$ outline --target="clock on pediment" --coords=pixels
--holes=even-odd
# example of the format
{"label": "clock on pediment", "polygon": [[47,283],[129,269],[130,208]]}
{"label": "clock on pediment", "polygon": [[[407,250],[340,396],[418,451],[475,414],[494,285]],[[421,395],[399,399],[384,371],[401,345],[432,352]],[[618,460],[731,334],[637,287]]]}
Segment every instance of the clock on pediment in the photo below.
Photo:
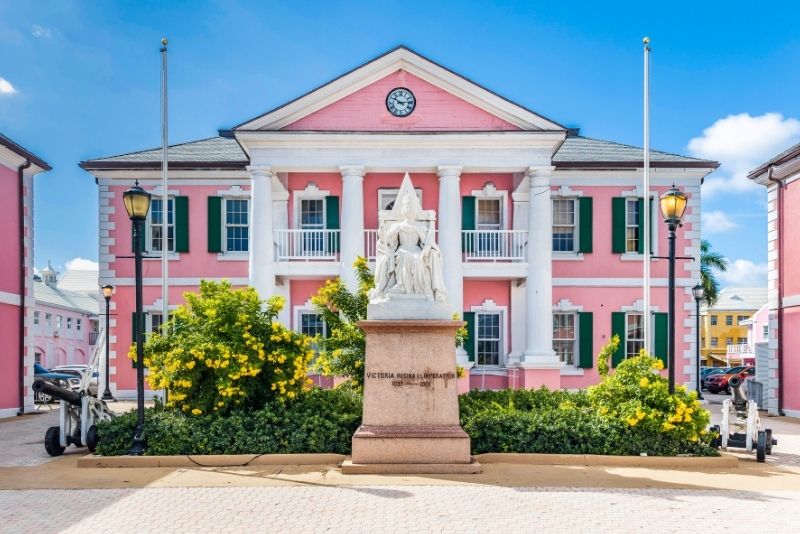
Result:
{"label": "clock on pediment", "polygon": [[412,92],[408,88],[400,87],[390,91],[386,99],[386,106],[388,111],[395,117],[405,117],[411,114],[415,108],[416,101]]}

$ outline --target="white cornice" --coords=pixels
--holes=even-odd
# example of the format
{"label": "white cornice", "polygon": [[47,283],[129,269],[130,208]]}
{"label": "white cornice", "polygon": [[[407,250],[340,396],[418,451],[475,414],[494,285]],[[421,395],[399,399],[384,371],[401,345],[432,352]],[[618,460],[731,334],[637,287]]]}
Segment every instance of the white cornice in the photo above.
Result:
{"label": "white cornice", "polygon": [[397,71],[402,70],[420,78],[461,99],[524,130],[562,130],[563,127],[499,96],[405,48],[398,48],[318,88],[310,93],[237,127],[238,130],[278,130],[355,92]]}

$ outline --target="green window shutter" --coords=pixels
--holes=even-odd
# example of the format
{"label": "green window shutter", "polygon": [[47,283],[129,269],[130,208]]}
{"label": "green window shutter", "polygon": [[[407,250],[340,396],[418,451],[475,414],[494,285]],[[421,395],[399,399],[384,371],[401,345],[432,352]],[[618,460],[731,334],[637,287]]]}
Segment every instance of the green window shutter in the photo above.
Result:
{"label": "green window shutter", "polygon": [[588,369],[593,367],[593,312],[578,312],[579,339],[579,367]]}
{"label": "green window shutter", "polygon": [[[462,208],[461,212],[462,218],[462,230],[476,230],[476,225],[475,215],[476,211],[476,198],[473,196],[462,196]],[[466,235],[462,234],[462,251],[466,252],[474,246],[474,239],[468,239]]]}
{"label": "green window shutter", "polygon": [[578,252],[585,253],[591,253],[593,248],[593,201],[592,197],[582,197],[578,199],[579,217],[579,237]]}
{"label": "green window shutter", "polygon": [[207,212],[208,220],[207,225],[208,233],[207,237],[208,247],[208,252],[215,253],[223,252],[222,241],[222,204],[223,198],[216,196],[209,196],[207,199]]}
{"label": "green window shutter", "polygon": [[176,196],[174,200],[175,232],[175,246],[176,252],[189,252],[189,198],[186,196]]}
{"label": "green window shutter", "polygon": [[468,355],[469,362],[475,362],[475,350],[476,346],[475,337],[475,312],[464,312],[463,314],[463,319],[466,324],[467,334],[467,338],[465,342],[464,348]]}
{"label": "green window shutter", "polygon": [[[325,228],[329,230],[340,230],[340,224],[339,201],[339,196],[325,196],[325,205],[326,215]],[[339,234],[332,232],[329,236],[328,248],[332,252],[339,252]]]}
{"label": "green window shutter", "polygon": [[612,335],[619,335],[620,342],[617,351],[612,356],[611,366],[615,367],[625,359],[625,347],[626,343],[625,334],[625,312],[612,312],[611,325]]}
{"label": "green window shutter", "polygon": [[669,344],[668,337],[668,313],[653,313],[654,325],[654,341],[653,345],[654,349],[654,356],[660,359],[663,362],[665,369],[668,365],[668,348]]}
{"label": "green window shutter", "polygon": [[612,253],[619,254],[625,253],[626,230],[625,219],[626,215],[625,211],[626,205],[626,199],[623,197],[612,198]]}

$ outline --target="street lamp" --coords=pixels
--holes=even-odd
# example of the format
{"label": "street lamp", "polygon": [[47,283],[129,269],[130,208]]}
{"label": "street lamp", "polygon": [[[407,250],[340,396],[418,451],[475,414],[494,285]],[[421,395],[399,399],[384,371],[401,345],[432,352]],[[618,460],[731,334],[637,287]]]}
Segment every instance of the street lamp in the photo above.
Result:
{"label": "street lamp", "polygon": [[668,290],[669,306],[669,315],[668,336],[669,340],[668,351],[668,363],[669,393],[673,395],[675,388],[675,262],[675,251],[676,229],[681,223],[687,204],[687,196],[674,186],[660,197],[660,208],[664,221],[668,225],[669,233],[669,286]]}
{"label": "street lamp", "polygon": [[105,390],[102,395],[102,400],[114,400],[110,390],[109,384],[110,364],[109,366],[110,334],[110,301],[113,294],[114,286],[106,284],[102,288],[102,290],[106,305],[105,344]]}
{"label": "street lamp", "polygon": [[135,295],[136,315],[135,330],[137,373],[137,422],[132,446],[129,451],[129,455],[143,455],[146,448],[146,444],[144,436],[144,393],[143,334],[144,320],[142,306],[142,227],[150,207],[151,195],[138,186],[138,180],[135,186],[123,192],[123,202],[133,226],[133,243],[135,263]]}
{"label": "street lamp", "polygon": [[697,398],[701,400],[704,399],[701,392],[700,371],[701,356],[700,349],[700,304],[704,296],[704,288],[701,284],[697,284],[692,289],[692,293],[696,302],[696,384]]}

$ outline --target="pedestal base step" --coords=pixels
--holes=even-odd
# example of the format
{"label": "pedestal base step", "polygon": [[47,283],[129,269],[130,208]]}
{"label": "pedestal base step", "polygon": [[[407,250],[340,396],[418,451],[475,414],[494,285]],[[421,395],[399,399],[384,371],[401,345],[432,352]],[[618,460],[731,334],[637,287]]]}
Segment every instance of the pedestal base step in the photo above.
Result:
{"label": "pedestal base step", "polygon": [[470,463],[404,463],[394,464],[386,463],[354,464],[349,456],[341,465],[342,474],[477,474],[482,472],[482,465],[474,459],[471,459]]}
{"label": "pedestal base step", "polygon": [[424,426],[386,426],[362,425],[355,433],[352,440],[352,459],[354,463],[367,465],[378,464],[468,464],[471,459],[470,438],[458,425]]}

